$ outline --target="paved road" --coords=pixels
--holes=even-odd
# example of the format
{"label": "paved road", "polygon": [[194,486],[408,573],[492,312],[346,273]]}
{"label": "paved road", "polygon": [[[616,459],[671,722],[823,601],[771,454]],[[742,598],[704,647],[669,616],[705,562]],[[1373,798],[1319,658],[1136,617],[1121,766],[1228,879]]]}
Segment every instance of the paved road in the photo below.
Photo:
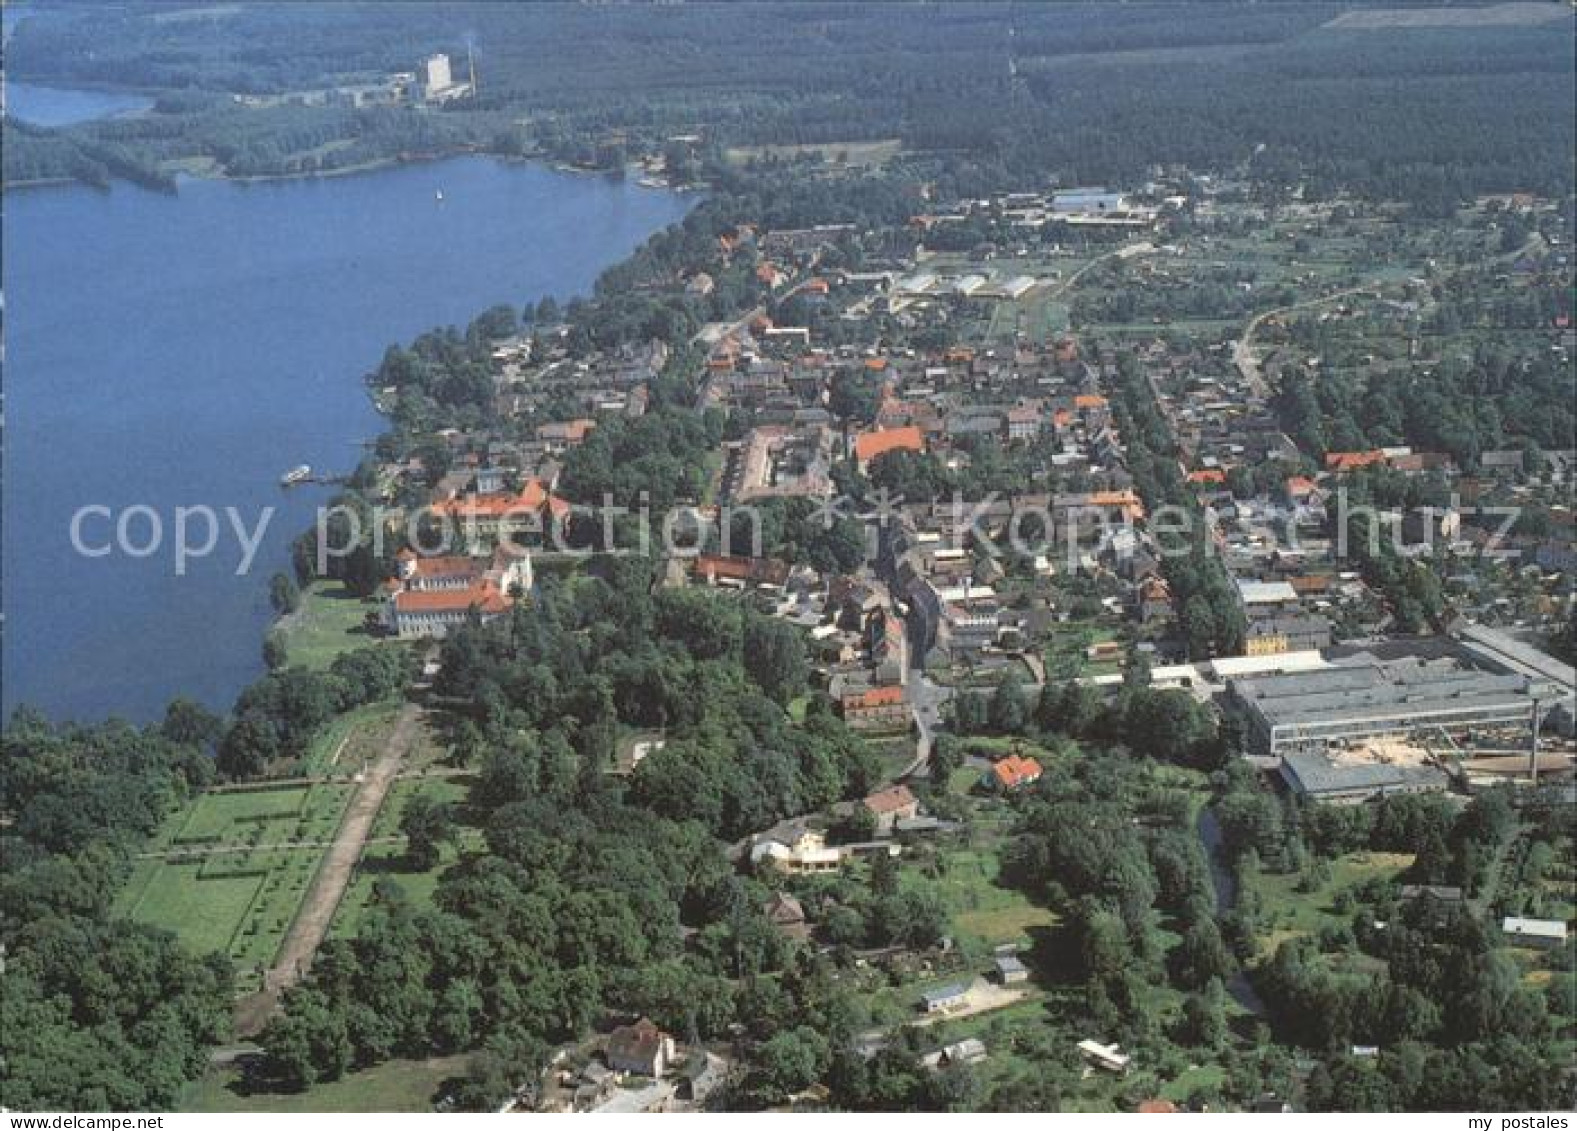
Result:
{"label": "paved road", "polygon": [[916,750],[914,758],[897,776],[899,780],[912,777],[926,777],[929,773],[928,762],[937,731],[941,723],[941,706],[951,695],[951,689],[936,684],[923,674],[916,672],[910,678],[909,693],[916,734]]}
{"label": "paved road", "polygon": [[283,992],[303,978],[323,941],[368,840],[371,827],[413,741],[421,715],[421,707],[408,703],[399,715],[384,751],[367,771],[350,802],[330,850],[324,856],[312,884],[277,953],[274,965],[264,975],[264,988],[237,1003],[235,1033],[241,1037],[253,1036],[261,1031],[278,1006]]}
{"label": "paved road", "polygon": [[1259,360],[1253,353],[1252,340],[1260,325],[1270,317],[1321,305],[1364,292],[1378,290],[1380,283],[1371,281],[1362,285],[1348,288],[1319,297],[1264,311],[1252,318],[1241,336],[1233,345],[1232,359],[1245,381],[1258,398],[1267,401],[1271,393],[1263,378]]}

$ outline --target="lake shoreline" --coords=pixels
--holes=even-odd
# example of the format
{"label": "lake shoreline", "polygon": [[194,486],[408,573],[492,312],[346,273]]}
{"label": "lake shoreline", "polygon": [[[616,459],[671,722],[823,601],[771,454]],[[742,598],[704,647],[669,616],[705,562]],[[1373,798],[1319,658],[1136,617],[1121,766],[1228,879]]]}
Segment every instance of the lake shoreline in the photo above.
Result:
{"label": "lake shoreline", "polygon": [[[171,698],[185,695],[223,713],[264,672],[259,647],[277,620],[267,603],[267,578],[290,567],[289,547],[331,491],[278,492],[279,470],[297,463],[347,471],[391,424],[364,379],[384,348],[443,325],[462,324],[492,305],[590,293],[596,278],[688,213],[696,198],[606,177],[571,183],[542,159],[473,154],[381,165],[352,176],[279,178],[274,193],[239,193],[222,178],[193,178],[175,198],[131,183],[115,193],[19,193],[6,217],[9,286],[34,298],[11,313],[13,417],[30,421],[12,445],[6,504],[18,524],[40,528],[43,544],[6,555],[8,617],[6,710],[28,702],[52,718],[89,723],[109,717],[154,721]],[[204,500],[215,506],[277,509],[264,548],[246,578],[229,577],[229,564],[211,560],[177,583],[167,561],[84,561],[64,544],[68,517],[85,503],[161,508]],[[85,400],[99,405],[90,415],[98,443],[51,444],[66,405]],[[134,372],[147,397],[179,408],[173,413],[141,408],[104,392]],[[121,617],[102,625],[58,597],[68,591],[116,603]],[[143,258],[170,241],[182,247],[172,281]],[[75,233],[64,249],[39,242],[49,227]],[[62,333],[62,319],[96,329],[86,336]],[[98,281],[84,293],[69,282],[79,270]],[[119,356],[127,340],[158,356]],[[462,207],[435,205],[438,189]],[[132,313],[123,296],[145,292]]]}

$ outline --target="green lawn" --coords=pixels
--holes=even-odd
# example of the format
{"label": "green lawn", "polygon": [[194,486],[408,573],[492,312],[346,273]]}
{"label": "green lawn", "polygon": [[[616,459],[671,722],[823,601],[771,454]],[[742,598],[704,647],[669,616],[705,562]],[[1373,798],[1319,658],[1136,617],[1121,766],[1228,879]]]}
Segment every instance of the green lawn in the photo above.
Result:
{"label": "green lawn", "polygon": [[254,969],[270,963],[316,871],[323,849],[267,847],[298,844],[324,844],[332,839],[352,791],[349,785],[333,783],[202,794],[170,817],[150,843],[151,850],[169,852],[166,857],[140,859],[117,899],[116,910],[130,919],[171,930],[196,953],[225,952],[238,966],[241,989],[251,988]]}
{"label": "green lawn", "polygon": [[176,844],[217,841],[229,843],[241,841],[264,824],[285,821],[298,816],[309,792],[300,786],[276,789],[205,794],[197,798],[174,838]]}
{"label": "green lawn", "polygon": [[1339,893],[1375,877],[1394,878],[1412,864],[1412,854],[1359,852],[1342,856],[1332,862],[1330,878],[1311,892],[1298,891],[1299,877],[1294,874],[1282,875],[1261,872],[1251,880],[1263,908],[1260,920],[1262,954],[1270,955],[1287,938],[1317,933],[1323,927],[1347,922],[1351,916],[1339,914],[1334,905]]}
{"label": "green lawn", "polygon": [[[441,863],[426,871],[412,871],[405,857],[404,840],[369,845],[334,918],[330,933],[335,937],[353,937],[372,900],[374,886],[383,878],[398,884],[413,907],[431,908],[441,874],[463,855],[486,851],[482,830],[465,826],[463,807],[460,812],[459,845],[443,847]],[[420,793],[450,805],[462,806],[471,784],[469,778],[434,778],[399,780],[390,791],[370,833],[374,840],[399,836],[399,819],[410,799]]]}
{"label": "green lawn", "polygon": [[223,1113],[236,1112],[281,1113],[316,1112],[431,1112],[434,1095],[445,1081],[465,1074],[465,1057],[457,1056],[424,1060],[394,1060],[346,1076],[337,1081],[319,1084],[301,1093],[278,1093],[244,1094],[240,1073],[232,1069],[212,1071],[191,1085],[181,1104],[182,1111]]}
{"label": "green lawn", "polygon": [[166,864],[155,869],[129,913],[139,921],[173,930],[183,942],[196,953],[229,952],[235,935],[262,886],[264,877],[261,872],[201,878],[201,864]]}
{"label": "green lawn", "polygon": [[995,851],[972,849],[944,849],[938,853],[941,875],[918,880],[940,897],[960,942],[976,941],[988,947],[1015,942],[1028,945],[1031,941],[1028,931],[1034,927],[1050,927],[1058,922],[1057,916],[1048,909],[1034,905],[1021,892],[998,886],[999,860]]}
{"label": "green lawn", "polygon": [[390,729],[403,704],[397,699],[360,706],[334,718],[314,736],[300,767],[302,775],[345,775],[357,772],[364,757],[370,757]]}
{"label": "green lawn", "polygon": [[376,611],[375,605],[357,598],[336,581],[319,580],[314,582],[303,590],[299,609],[280,623],[290,664],[324,671],[340,653],[371,645],[381,639],[368,633],[364,624],[367,613]]}

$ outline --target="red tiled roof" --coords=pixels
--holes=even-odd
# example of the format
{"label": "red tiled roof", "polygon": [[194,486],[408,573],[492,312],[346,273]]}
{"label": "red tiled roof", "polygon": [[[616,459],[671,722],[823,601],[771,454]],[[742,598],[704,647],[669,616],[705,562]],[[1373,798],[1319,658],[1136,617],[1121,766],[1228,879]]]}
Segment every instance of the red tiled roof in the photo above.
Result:
{"label": "red tiled roof", "polygon": [[911,426],[862,433],[855,439],[855,454],[858,461],[864,463],[889,452],[900,450],[920,452],[924,450],[924,438],[920,428]]}
{"label": "red tiled roof", "polygon": [[448,556],[417,557],[411,573],[413,577],[429,578],[476,574],[478,570],[474,562],[468,557],[460,555],[446,555]]}
{"label": "red tiled roof", "polygon": [[449,498],[434,505],[434,510],[447,517],[464,520],[469,519],[519,517],[539,512],[545,507],[554,518],[561,518],[570,511],[570,503],[550,493],[538,478],[533,478],[527,481],[518,495],[499,494]]}
{"label": "red tiled roof", "polygon": [[436,590],[404,590],[394,595],[395,609],[401,613],[414,613],[465,612],[474,606],[484,613],[504,612],[510,605],[509,599],[491,582],[484,582],[464,589]]}
{"label": "red tiled roof", "polygon": [[693,568],[694,574],[713,581],[720,579],[763,582],[780,585],[788,578],[788,564],[778,559],[714,555],[703,555],[695,557]]}
{"label": "red tiled roof", "polygon": [[537,428],[538,439],[548,439],[561,438],[573,443],[581,443],[596,426],[596,421],[588,418],[580,418],[571,420],[545,423]]}
{"label": "red tiled roof", "polygon": [[916,799],[908,787],[900,784],[877,792],[864,799],[864,806],[877,815],[895,812],[916,804]]}
{"label": "red tiled roof", "polygon": [[1038,780],[1043,770],[1035,759],[1012,754],[993,765],[993,773],[1000,784],[1006,788],[1012,788]]}
{"label": "red tiled roof", "polygon": [[904,689],[900,686],[871,688],[863,692],[846,693],[842,696],[841,705],[845,710],[900,705],[905,701]]}
{"label": "red tiled roof", "polygon": [[1336,471],[1353,470],[1385,462],[1384,453],[1378,450],[1371,451],[1337,452],[1326,453],[1325,461],[1326,467]]}

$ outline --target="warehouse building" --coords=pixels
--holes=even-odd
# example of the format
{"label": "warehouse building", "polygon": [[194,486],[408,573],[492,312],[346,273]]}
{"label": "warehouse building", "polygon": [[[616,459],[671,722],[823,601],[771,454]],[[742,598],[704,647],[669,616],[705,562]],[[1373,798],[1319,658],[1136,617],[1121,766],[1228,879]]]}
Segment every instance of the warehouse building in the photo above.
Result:
{"label": "warehouse building", "polygon": [[1425,659],[1411,656],[1384,660],[1365,652],[1323,669],[1230,679],[1223,707],[1242,721],[1247,748],[1251,753],[1274,756],[1293,751],[1322,749],[1331,742],[1410,733],[1418,730],[1494,724],[1526,724],[1532,707],[1529,681],[1521,675],[1480,670],[1450,658]]}
{"label": "warehouse building", "polygon": [[1407,793],[1442,792],[1449,786],[1448,774],[1434,766],[1397,764],[1378,762],[1340,763],[1320,752],[1288,752],[1281,757],[1280,771],[1283,781],[1292,792],[1302,799],[1337,804],[1355,804],[1383,796]]}

